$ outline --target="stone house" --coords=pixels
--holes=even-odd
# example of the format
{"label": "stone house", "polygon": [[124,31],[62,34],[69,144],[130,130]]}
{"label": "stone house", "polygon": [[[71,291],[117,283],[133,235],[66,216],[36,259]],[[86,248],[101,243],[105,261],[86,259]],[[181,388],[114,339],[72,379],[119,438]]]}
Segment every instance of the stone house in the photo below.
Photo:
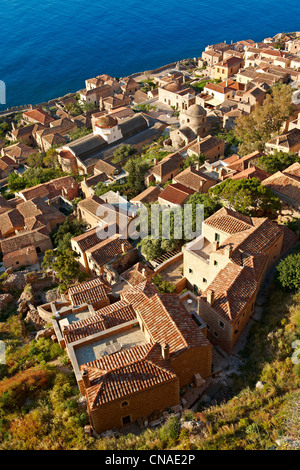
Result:
{"label": "stone house", "polygon": [[211,374],[212,347],[205,336],[204,329],[195,323],[176,294],[159,294],[154,285],[145,281],[121,293],[120,300],[97,311],[87,319],[64,326],[57,334],[63,336],[66,348],[72,363],[81,393],[86,395],[90,424],[98,434],[110,429],[117,428],[149,417],[155,410],[161,412],[167,408],[180,404],[180,388],[192,383],[201,384]]}
{"label": "stone house", "polygon": [[41,108],[36,108],[25,112],[23,112],[22,116],[24,125],[31,124],[41,124],[47,127],[51,124],[50,123],[54,121],[54,118],[47,112]]}
{"label": "stone house", "polygon": [[216,185],[216,180],[205,173],[200,169],[200,165],[196,164],[187,168],[173,178],[173,182],[179,183],[184,186],[198,193],[207,193],[210,187]]}
{"label": "stone house", "polygon": [[300,129],[295,128],[275,137],[269,140],[266,144],[265,148],[268,153],[272,153],[275,150],[279,151],[288,152],[298,153],[300,150]]}
{"label": "stone house", "polygon": [[187,152],[189,156],[202,154],[210,162],[217,161],[220,157],[224,156],[225,146],[225,141],[211,135],[209,135],[203,138],[198,137],[196,143],[188,147]]}
{"label": "stone house", "polygon": [[170,207],[179,206],[183,205],[188,199],[195,191],[180,183],[176,182],[175,183],[169,184],[167,186],[160,194],[158,198],[158,204]]}
{"label": "stone house", "polygon": [[214,79],[218,79],[222,80],[222,81],[231,77],[237,73],[243,65],[243,59],[239,57],[231,57],[229,58],[224,60],[218,63],[213,67]]}
{"label": "stone house", "polygon": [[183,161],[183,158],[181,154],[177,152],[166,156],[158,163],[153,166],[145,175],[145,185],[148,186],[150,182],[154,182],[162,185],[168,181],[171,181],[180,171],[181,166]]}
{"label": "stone house", "polygon": [[0,179],[3,179],[7,177],[13,170],[18,168],[19,166],[19,164],[14,160],[8,156],[6,155],[4,155],[4,156],[0,158]]}
{"label": "stone house", "polygon": [[22,248],[4,255],[3,258],[3,263],[6,270],[10,268],[14,269],[18,269],[22,267],[32,266],[38,263],[38,255],[35,246],[29,246]]}
{"label": "stone house", "polygon": [[229,353],[243,330],[254,308],[254,304],[257,293],[266,273],[281,257],[284,244],[285,231],[266,218],[248,217],[226,208],[222,208],[203,222],[202,229],[202,235],[186,245],[183,249],[184,265],[184,275],[187,280],[187,285],[200,296],[198,308],[198,313],[207,326],[210,341],[220,346]]}
{"label": "stone house", "polygon": [[282,202],[292,207],[298,211],[300,207],[300,163],[295,163],[282,171],[279,171],[268,177],[262,181],[263,185],[268,187]]}
{"label": "stone house", "polygon": [[191,88],[183,84],[179,84],[175,82],[166,85],[162,87],[158,88],[158,101],[171,107],[177,110],[186,110],[192,105],[196,103],[195,91]]}

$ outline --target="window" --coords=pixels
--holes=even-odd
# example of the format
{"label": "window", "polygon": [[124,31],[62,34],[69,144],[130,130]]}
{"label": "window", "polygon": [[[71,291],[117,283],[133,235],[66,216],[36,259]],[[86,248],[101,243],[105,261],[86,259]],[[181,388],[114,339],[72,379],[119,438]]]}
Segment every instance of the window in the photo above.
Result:
{"label": "window", "polygon": [[193,273],[193,271],[190,267],[189,269],[189,273]]}
{"label": "window", "polygon": [[125,407],[128,406],[128,401],[124,401],[123,403],[122,401],[121,407]]}
{"label": "window", "polygon": [[122,417],[122,424],[125,425],[130,424],[131,422],[131,417],[129,416],[124,416],[126,417]]}
{"label": "window", "polygon": [[217,339],[219,336],[219,334],[215,331],[214,330],[214,335]]}
{"label": "window", "polygon": [[220,235],[217,233],[215,233],[215,241],[221,242],[220,241]]}
{"label": "window", "polygon": [[219,324],[219,325],[223,330],[225,327],[224,321],[223,323],[220,319]]}
{"label": "window", "polygon": [[218,266],[218,261],[214,260],[214,265],[217,266]]}
{"label": "window", "polygon": [[210,329],[210,325],[206,324],[208,332]]}
{"label": "window", "polygon": [[203,278],[203,283],[207,283],[207,279]]}

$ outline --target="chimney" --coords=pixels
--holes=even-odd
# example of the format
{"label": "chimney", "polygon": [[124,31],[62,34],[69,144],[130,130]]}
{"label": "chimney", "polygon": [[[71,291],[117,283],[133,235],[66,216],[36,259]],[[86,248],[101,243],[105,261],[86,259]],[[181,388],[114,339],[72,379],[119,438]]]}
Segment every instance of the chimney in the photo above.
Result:
{"label": "chimney", "polygon": [[90,383],[89,374],[87,369],[84,369],[82,373],[82,377],[84,385],[84,386],[86,389],[90,387]]}
{"label": "chimney", "polygon": [[169,345],[165,342],[161,344],[161,350],[163,359],[168,360],[169,360],[170,356],[170,349]]}
{"label": "chimney", "polygon": [[122,242],[121,247],[122,253],[125,253],[126,251],[124,242],[123,244]]}
{"label": "chimney", "polygon": [[142,276],[146,277],[145,276],[145,271],[146,271],[144,267],[142,270]]}
{"label": "chimney", "polygon": [[155,166],[156,164],[157,166],[157,158],[154,158],[153,162]]}
{"label": "chimney", "polygon": [[207,293],[207,302],[212,306],[214,302],[214,291],[212,290],[208,290]]}
{"label": "chimney", "polygon": [[232,252],[232,247],[230,246],[226,246],[224,250],[225,255],[227,258],[231,258]]}

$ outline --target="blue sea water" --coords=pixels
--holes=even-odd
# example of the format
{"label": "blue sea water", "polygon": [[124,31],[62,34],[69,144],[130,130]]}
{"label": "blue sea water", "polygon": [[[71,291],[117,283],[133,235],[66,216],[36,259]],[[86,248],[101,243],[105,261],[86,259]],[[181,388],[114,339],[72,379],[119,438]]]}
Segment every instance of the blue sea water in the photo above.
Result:
{"label": "blue sea water", "polygon": [[283,31],[288,32],[300,29],[299,14],[299,0],[241,0],[237,1],[215,0],[92,0],[0,0],[0,79],[6,83],[6,106],[33,104],[60,96],[84,88],[84,80],[103,73],[118,77],[141,71],[152,69],[173,61],[189,57],[199,57],[203,49],[209,44],[226,40],[227,42],[250,38],[257,41]]}

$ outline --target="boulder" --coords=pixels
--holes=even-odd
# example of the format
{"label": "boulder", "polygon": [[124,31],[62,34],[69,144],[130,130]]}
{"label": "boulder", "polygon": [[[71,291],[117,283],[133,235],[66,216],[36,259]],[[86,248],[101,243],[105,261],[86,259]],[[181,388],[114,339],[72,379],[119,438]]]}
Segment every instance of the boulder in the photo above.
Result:
{"label": "boulder", "polygon": [[50,338],[54,333],[54,328],[52,327],[38,331],[36,338],[37,340],[41,338]]}
{"label": "boulder", "polygon": [[0,312],[7,307],[7,306],[13,299],[12,295],[8,293],[4,293],[6,294],[0,294]]}
{"label": "boulder", "polygon": [[32,325],[35,329],[37,331],[43,330],[45,326],[45,321],[39,316],[38,312],[34,309],[30,309],[27,314],[24,320],[26,323]]}

